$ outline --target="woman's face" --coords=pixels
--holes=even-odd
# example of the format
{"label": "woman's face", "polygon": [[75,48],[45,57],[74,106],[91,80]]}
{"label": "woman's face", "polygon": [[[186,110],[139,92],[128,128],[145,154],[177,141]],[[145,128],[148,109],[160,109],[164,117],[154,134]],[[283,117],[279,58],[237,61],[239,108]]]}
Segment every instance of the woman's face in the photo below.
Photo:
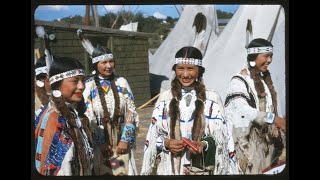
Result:
{"label": "woman's face", "polygon": [[187,87],[195,85],[194,84],[194,83],[198,77],[199,73],[199,67],[195,65],[187,64],[176,64],[176,66],[175,70],[176,76],[181,84],[183,85],[181,86],[187,86]]}
{"label": "woman's face", "polygon": [[70,77],[70,78],[63,79],[59,90],[60,90],[67,102],[72,103],[76,102],[80,102],[82,98],[82,94],[85,88],[84,79],[85,78],[83,75],[79,75],[79,76]]}
{"label": "woman's face", "polygon": [[98,61],[97,67],[99,75],[105,78],[106,78],[110,77],[112,73],[115,66],[115,61],[112,59],[108,59],[110,60],[103,60],[99,62]]}
{"label": "woman's face", "polygon": [[266,72],[268,70],[268,66],[271,64],[272,60],[272,58],[273,54],[271,53],[260,53],[262,54],[258,54],[258,56],[256,58],[256,65],[257,69],[258,69],[262,72]]}

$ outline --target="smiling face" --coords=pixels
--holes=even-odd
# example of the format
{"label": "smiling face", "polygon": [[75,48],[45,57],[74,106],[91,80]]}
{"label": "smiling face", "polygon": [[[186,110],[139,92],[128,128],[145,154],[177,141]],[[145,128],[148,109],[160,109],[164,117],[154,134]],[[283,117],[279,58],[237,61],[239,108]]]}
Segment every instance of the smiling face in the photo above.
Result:
{"label": "smiling face", "polygon": [[257,56],[255,61],[256,63],[256,68],[260,70],[258,71],[265,72],[269,69],[268,68],[272,61],[272,58],[273,54],[271,53],[260,53],[262,54],[258,54],[258,56]]}
{"label": "smiling face", "polygon": [[72,103],[76,102],[80,102],[82,98],[82,94],[85,88],[84,79],[85,77],[82,75],[78,75],[80,76],[76,76],[64,79],[63,80],[62,82],[59,90],[61,91],[62,95],[66,100],[67,102]]}
{"label": "smiling face", "polygon": [[110,77],[112,73],[115,66],[115,61],[112,59],[108,59],[110,60],[103,60],[99,62],[98,61],[97,68],[99,75],[105,78],[106,78]]}
{"label": "smiling face", "polygon": [[195,65],[189,64],[176,64],[175,71],[176,76],[181,84],[183,86],[188,87],[193,86],[195,82],[199,75],[199,67]]}

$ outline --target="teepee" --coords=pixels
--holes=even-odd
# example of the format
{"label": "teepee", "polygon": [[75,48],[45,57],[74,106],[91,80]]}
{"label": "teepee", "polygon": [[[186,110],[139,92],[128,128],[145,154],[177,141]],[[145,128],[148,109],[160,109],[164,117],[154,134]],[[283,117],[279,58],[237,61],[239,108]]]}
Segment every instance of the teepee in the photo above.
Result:
{"label": "teepee", "polygon": [[278,97],[278,112],[280,116],[284,116],[286,113],[286,83],[285,79],[286,75],[285,58],[285,19],[283,6],[278,5],[241,5],[218,38],[212,46],[208,47],[207,51],[203,59],[203,63],[206,70],[204,74],[204,83],[207,88],[214,90],[219,94],[224,102],[228,85],[233,75],[240,72],[241,69],[246,66],[247,61],[246,46],[250,41],[256,38],[263,38],[268,40],[274,45],[273,61],[269,68]]}
{"label": "teepee", "polygon": [[[150,82],[151,90],[152,94],[156,94],[164,90],[168,89],[174,73],[171,68],[174,64],[174,60],[176,52],[181,48],[185,46],[193,46],[197,47],[199,44],[203,44],[199,48],[204,56],[208,47],[208,43],[213,44],[217,38],[218,30],[218,25],[215,7],[212,5],[185,5],[181,15],[177,23],[168,36],[154,54],[149,56],[149,68],[151,83]],[[195,17],[200,11],[206,18],[207,24],[206,28],[201,37],[198,40],[193,24]]]}

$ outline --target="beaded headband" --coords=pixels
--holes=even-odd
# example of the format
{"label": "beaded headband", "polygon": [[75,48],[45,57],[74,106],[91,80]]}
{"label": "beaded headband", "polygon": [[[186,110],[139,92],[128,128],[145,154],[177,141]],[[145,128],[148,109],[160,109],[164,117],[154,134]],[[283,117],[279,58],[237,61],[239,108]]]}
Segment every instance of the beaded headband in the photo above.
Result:
{"label": "beaded headband", "polygon": [[269,46],[265,47],[255,47],[249,48],[247,49],[247,53],[248,55],[251,54],[266,53],[271,52],[272,54],[273,50],[273,47]]}
{"label": "beaded headband", "polygon": [[105,60],[113,59],[113,54],[109,53],[111,54],[106,54],[102,55],[92,58],[92,62],[93,64],[100,61]]}
{"label": "beaded headband", "polygon": [[35,69],[36,76],[42,73],[48,74],[48,70],[46,66],[41,67]]}
{"label": "beaded headband", "polygon": [[50,80],[50,84],[52,84],[63,79],[64,79],[80,75],[84,75],[85,74],[83,69],[73,69],[75,70],[68,71],[55,75],[51,77],[50,76],[49,82]]}
{"label": "beaded headband", "polygon": [[175,58],[175,64],[190,64],[200,66],[202,66],[202,60],[198,59],[190,58]]}

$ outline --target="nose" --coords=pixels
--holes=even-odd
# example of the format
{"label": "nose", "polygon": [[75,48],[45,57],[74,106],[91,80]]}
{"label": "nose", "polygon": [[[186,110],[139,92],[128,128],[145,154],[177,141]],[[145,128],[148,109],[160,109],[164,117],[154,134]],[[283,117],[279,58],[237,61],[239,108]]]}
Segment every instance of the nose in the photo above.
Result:
{"label": "nose", "polygon": [[187,71],[185,70],[184,69],[182,76],[184,78],[190,77],[189,76],[189,75]]}
{"label": "nose", "polygon": [[85,85],[82,80],[79,80],[77,86],[77,88],[82,90],[85,89]]}
{"label": "nose", "polygon": [[273,62],[272,61],[272,57],[270,56],[268,56],[267,61],[269,63]]}
{"label": "nose", "polygon": [[109,62],[107,62],[106,65],[107,68],[111,68],[111,63]]}

